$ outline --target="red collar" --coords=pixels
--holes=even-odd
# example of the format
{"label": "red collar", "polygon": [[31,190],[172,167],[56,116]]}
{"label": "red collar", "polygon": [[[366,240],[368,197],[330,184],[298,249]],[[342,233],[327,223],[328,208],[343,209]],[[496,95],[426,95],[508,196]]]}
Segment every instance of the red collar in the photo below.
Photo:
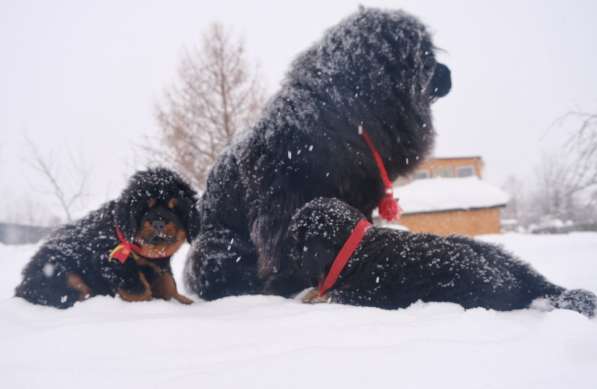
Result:
{"label": "red collar", "polygon": [[138,246],[130,242],[125,238],[124,234],[118,226],[116,226],[116,235],[120,243],[113,249],[109,256],[109,260],[115,259],[121,263],[124,263],[128,258],[132,251],[140,255],[139,253],[142,249]]}
{"label": "red collar", "polygon": [[390,180],[386,170],[381,156],[368,134],[365,130],[362,125],[359,125],[358,130],[359,133],[366,143],[372,154],[377,167],[385,189],[385,194],[378,204],[379,215],[387,221],[399,220],[401,209],[397,201],[393,195],[393,188],[392,181]]}
{"label": "red collar", "polygon": [[356,225],[353,230],[334,260],[330,269],[327,275],[319,287],[319,295],[322,296],[333,286],[352,255],[356,250],[360,244],[367,230],[373,226],[365,219],[361,219]]}

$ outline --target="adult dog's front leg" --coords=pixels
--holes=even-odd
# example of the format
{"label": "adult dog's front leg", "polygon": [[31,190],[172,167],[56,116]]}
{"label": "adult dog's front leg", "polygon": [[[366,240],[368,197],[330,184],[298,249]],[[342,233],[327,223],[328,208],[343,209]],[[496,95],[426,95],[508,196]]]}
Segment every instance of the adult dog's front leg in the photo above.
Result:
{"label": "adult dog's front leg", "polygon": [[255,244],[259,254],[257,263],[258,267],[258,274],[264,285],[262,292],[266,294],[273,294],[288,297],[306,288],[308,285],[303,278],[299,276],[299,273],[287,256],[289,249],[287,242],[287,232],[289,221],[289,217],[282,217],[260,216],[253,225],[251,236]]}
{"label": "adult dog's front leg", "polygon": [[221,228],[201,233],[193,243],[188,255],[184,273],[186,288],[194,292],[204,300],[212,300],[232,295],[256,294],[261,292],[262,283],[257,277],[257,260],[255,250],[252,243],[230,229]]}

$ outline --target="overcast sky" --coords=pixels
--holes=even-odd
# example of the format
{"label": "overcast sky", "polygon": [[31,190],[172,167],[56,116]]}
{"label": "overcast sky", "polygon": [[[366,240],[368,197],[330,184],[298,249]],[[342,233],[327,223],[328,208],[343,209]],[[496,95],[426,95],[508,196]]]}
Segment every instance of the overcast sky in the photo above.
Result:
{"label": "overcast sky", "polygon": [[597,51],[595,47],[597,1],[346,1],[94,1],[0,1],[0,194],[0,221],[9,219],[27,204],[39,214],[59,213],[56,204],[45,194],[37,173],[28,166],[25,133],[58,166],[68,166],[72,158],[88,170],[90,196],[79,214],[118,194],[128,174],[140,166],[131,150],[144,137],[155,133],[154,104],[174,77],[183,48],[195,45],[202,31],[213,21],[220,21],[244,37],[250,58],[258,62],[271,92],[275,91],[291,60],[320,36],[324,30],[355,10],[359,4],[403,9],[420,17],[434,34],[436,45],[444,50],[438,57],[452,69],[453,91],[434,106],[438,155],[481,155],[486,163],[486,178],[499,186],[510,174],[529,175],[544,149],[554,146],[564,139],[565,129],[551,126],[555,119],[572,109],[597,112]]}

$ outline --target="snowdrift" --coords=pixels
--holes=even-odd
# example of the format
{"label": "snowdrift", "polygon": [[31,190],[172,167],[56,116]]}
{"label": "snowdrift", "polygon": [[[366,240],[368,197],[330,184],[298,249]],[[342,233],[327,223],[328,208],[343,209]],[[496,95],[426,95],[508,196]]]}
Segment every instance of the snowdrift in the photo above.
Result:
{"label": "snowdrift", "polygon": [[[334,305],[304,305],[295,300],[262,296],[231,297],[208,303],[199,302],[192,306],[183,306],[174,302],[127,303],[107,297],[95,298],[65,311],[36,306],[11,297],[22,267],[35,250],[35,246],[0,246],[0,334],[2,347],[0,353],[0,375],[4,388],[171,388],[188,386],[206,388],[312,388],[331,387],[354,388],[384,387],[411,388],[565,388],[597,388],[597,322],[570,311],[541,312],[529,310],[501,313],[482,309],[464,310],[457,305],[441,303],[417,303],[407,309],[394,311]],[[550,279],[567,287],[584,288],[597,292],[597,233],[576,233],[567,235],[518,235],[486,236],[484,240],[500,243],[532,264]],[[173,260],[179,275],[186,249]]]}

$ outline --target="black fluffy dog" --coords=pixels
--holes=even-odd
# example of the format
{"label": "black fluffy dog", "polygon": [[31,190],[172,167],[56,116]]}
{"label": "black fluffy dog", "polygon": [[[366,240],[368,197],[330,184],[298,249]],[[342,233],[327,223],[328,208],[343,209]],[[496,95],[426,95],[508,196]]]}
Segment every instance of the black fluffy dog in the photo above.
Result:
{"label": "black fluffy dog", "polygon": [[356,209],[336,199],[320,198],[309,202],[294,215],[289,230],[290,256],[300,270],[301,275],[310,286],[323,285],[325,295],[319,295],[319,291],[307,295],[306,300],[312,302],[330,301],[338,303],[391,309],[407,307],[415,301],[454,302],[466,308],[481,307],[503,311],[527,308],[537,299],[545,299],[550,306],[577,311],[590,317],[594,316],[597,298],[593,293],[582,290],[567,290],[551,283],[525,263],[497,246],[458,236],[443,237],[427,234],[417,234],[384,228],[369,228],[341,271],[334,284],[321,285],[339,252],[364,215]]}
{"label": "black fluffy dog", "polygon": [[16,290],[16,295],[33,303],[67,309],[76,302],[98,295],[118,296],[127,301],[149,300],[153,297],[167,299],[174,298],[185,304],[193,302],[178,293],[170,267],[170,258],[183,243],[185,239],[191,240],[197,233],[199,219],[196,208],[196,193],[175,172],[162,168],[137,172],[130,180],[128,186],[118,199],[107,203],[81,220],[61,227],[51,235],[23,270],[23,280]]}
{"label": "black fluffy dog", "polygon": [[359,125],[366,129],[391,179],[411,171],[430,149],[434,136],[430,108],[434,100],[448,93],[451,86],[450,70],[436,61],[430,35],[418,20],[400,11],[362,9],[328,31],[322,39],[295,60],[279,92],[269,102],[260,120],[246,137],[222,155],[210,173],[201,206],[201,231],[187,259],[185,277],[186,285],[205,300],[230,295],[261,292],[288,295],[305,287],[286,258],[284,238],[290,218],[295,210],[311,199],[321,196],[338,197],[369,216],[384,196],[385,188],[371,150],[358,131]]}

